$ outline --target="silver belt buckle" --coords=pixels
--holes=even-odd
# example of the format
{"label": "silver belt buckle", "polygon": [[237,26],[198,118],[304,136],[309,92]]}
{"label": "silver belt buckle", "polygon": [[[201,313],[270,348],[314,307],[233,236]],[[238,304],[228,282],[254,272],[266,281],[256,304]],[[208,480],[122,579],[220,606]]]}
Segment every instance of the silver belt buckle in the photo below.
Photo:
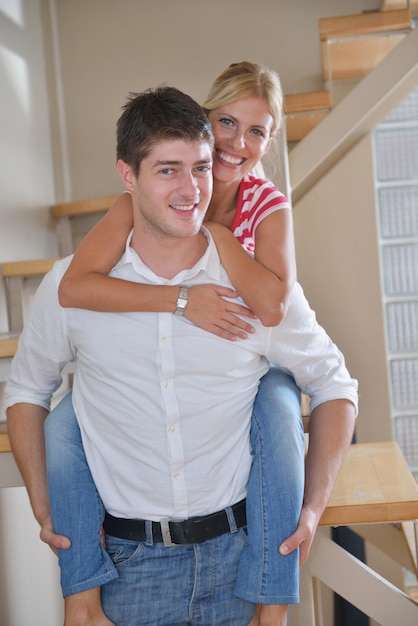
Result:
{"label": "silver belt buckle", "polygon": [[166,547],[172,547],[178,545],[173,542],[171,536],[170,528],[169,524],[170,520],[168,519],[164,519],[160,521],[161,530],[163,542]]}

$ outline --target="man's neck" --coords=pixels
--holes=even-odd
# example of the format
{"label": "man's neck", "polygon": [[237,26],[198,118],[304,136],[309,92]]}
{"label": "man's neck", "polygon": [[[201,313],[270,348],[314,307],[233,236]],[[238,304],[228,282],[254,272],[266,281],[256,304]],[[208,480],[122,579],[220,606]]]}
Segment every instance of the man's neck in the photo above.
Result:
{"label": "man's neck", "polygon": [[222,224],[229,228],[233,222],[236,210],[239,190],[239,186],[236,183],[230,184],[217,181],[213,191],[212,197],[205,218],[208,221],[214,221]]}
{"label": "man's neck", "polygon": [[192,237],[181,238],[175,237],[156,237],[150,236],[138,229],[134,230],[131,242],[131,246],[137,253],[145,264],[157,275],[167,279],[171,279],[182,271],[193,267],[205,253],[208,245],[207,239],[202,232]]}

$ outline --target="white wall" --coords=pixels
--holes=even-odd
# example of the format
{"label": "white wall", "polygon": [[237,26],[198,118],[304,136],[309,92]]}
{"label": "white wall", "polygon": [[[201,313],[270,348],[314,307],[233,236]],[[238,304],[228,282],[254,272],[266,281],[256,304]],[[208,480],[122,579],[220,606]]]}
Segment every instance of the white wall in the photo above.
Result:
{"label": "white wall", "polygon": [[[41,258],[56,255],[55,239],[47,207],[54,202],[48,97],[46,85],[40,0],[0,0],[0,164],[0,263],[6,261]],[[0,332],[7,329],[4,305],[4,293],[0,290]]]}
{"label": "white wall", "polygon": [[279,71],[286,93],[322,89],[319,40],[317,23],[320,17],[354,12],[379,6],[379,0],[341,0],[337,3],[324,0],[297,2],[290,0],[178,0],[71,0],[55,0],[56,6],[67,133],[71,200],[113,193],[120,188],[114,165],[114,127],[122,105],[129,91],[138,91],[165,82],[183,89],[199,101],[203,101],[209,87],[216,75],[231,63],[247,59],[263,62]]}
{"label": "white wall", "polygon": [[376,216],[372,148],[370,136],[366,136],[340,161],[294,206],[295,228],[297,247],[298,274],[312,307],[316,310],[319,320],[344,352],[350,372],[359,380],[360,407],[357,431],[359,441],[384,441],[392,438],[385,346],[385,338]]}
{"label": "white wall", "polygon": [[63,623],[63,603],[59,586],[59,571],[56,557],[48,547],[39,540],[39,529],[33,518],[25,488],[0,489],[0,625],[5,626],[57,626]]}
{"label": "white wall", "polygon": [[[0,0],[0,258],[0,262],[53,256],[57,254],[53,228],[49,221],[48,207],[54,200],[53,171],[49,127],[49,110],[46,80],[40,0]],[[0,489],[0,624],[7,626],[55,626],[62,623],[62,601],[58,587],[59,576],[55,556],[38,538],[39,529],[32,515],[25,490],[21,488]],[[7,329],[3,293],[0,289],[0,332]]]}

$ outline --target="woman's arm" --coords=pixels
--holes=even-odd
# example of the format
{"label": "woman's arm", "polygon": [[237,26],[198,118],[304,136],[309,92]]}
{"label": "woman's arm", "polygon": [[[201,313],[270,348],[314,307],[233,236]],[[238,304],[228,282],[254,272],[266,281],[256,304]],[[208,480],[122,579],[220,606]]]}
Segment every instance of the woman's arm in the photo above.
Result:
{"label": "woman's arm", "polygon": [[71,307],[102,311],[120,311],[135,310],[134,305],[138,305],[138,285],[124,281],[118,282],[125,283],[124,287],[112,288],[116,280],[106,276],[121,257],[125,249],[126,239],[133,226],[132,203],[130,194],[126,193],[121,195],[104,216],[84,238],[79,245],[69,266],[61,281],[58,292],[60,304],[64,307]]}
{"label": "woman's arm", "polygon": [[213,236],[222,261],[234,286],[246,304],[256,315],[265,326],[275,326],[282,320],[286,313],[290,294],[296,279],[296,267],[293,234],[292,214],[290,209],[281,209],[266,217],[257,227],[255,235],[255,258],[245,252],[230,230],[223,226],[212,222],[205,223]]}
{"label": "woman's arm", "polygon": [[[112,278],[107,275],[123,254],[127,237],[133,225],[131,196],[125,193],[116,202],[107,213],[85,237],[76,250],[72,261],[59,286],[59,299],[61,306],[81,308],[99,311],[111,311],[174,312],[179,294],[179,286],[149,285]],[[193,286],[189,290],[189,300],[184,315],[188,319],[201,328],[227,339],[245,338],[253,331],[253,327],[238,316],[255,317],[247,308],[236,303],[227,301],[223,297],[236,298],[237,294],[234,290],[214,285],[209,284]]]}

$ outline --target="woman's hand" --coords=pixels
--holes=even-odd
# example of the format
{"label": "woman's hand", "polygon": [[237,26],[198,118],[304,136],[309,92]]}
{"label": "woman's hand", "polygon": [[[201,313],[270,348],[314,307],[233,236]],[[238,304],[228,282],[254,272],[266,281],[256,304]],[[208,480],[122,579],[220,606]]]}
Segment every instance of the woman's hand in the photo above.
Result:
{"label": "woman's hand", "polygon": [[254,327],[239,316],[244,316],[255,320],[255,316],[250,309],[242,305],[225,299],[226,298],[236,299],[238,296],[237,292],[230,288],[218,286],[214,284],[203,284],[201,285],[195,285],[189,288],[188,299],[188,303],[183,316],[199,327],[220,337],[233,341],[239,339],[245,339],[254,332]]}

